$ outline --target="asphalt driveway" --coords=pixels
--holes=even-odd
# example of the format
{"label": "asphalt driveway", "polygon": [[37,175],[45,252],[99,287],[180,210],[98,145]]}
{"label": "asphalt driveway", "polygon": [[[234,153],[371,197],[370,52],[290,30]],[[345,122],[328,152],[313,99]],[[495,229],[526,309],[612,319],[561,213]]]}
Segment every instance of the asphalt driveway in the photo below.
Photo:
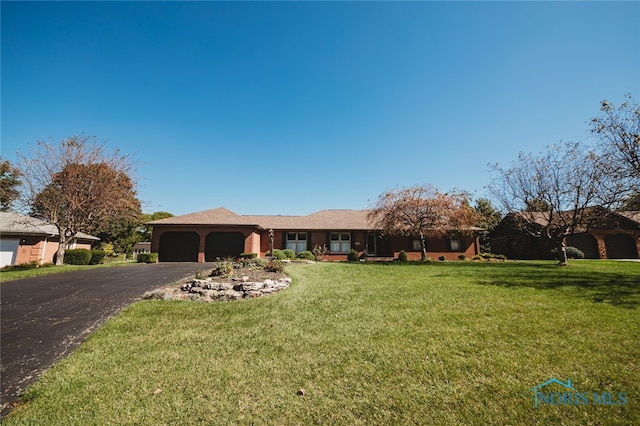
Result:
{"label": "asphalt driveway", "polygon": [[42,372],[64,357],[85,340],[88,335],[122,309],[140,298],[145,292],[194,274],[199,269],[206,268],[202,263],[159,263],[155,264],[141,264],[77,271],[0,283],[1,331],[0,349],[1,369],[1,413],[3,417],[9,412],[23,390],[38,378]]}

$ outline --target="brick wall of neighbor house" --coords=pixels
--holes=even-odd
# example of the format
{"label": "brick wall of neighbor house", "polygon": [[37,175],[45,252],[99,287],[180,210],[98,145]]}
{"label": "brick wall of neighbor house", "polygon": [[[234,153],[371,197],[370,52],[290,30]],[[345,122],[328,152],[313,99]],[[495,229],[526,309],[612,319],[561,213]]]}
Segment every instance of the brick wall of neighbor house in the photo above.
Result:
{"label": "brick wall of neighbor house", "polygon": [[[31,236],[27,237],[21,237],[16,256],[15,264],[18,265],[33,262],[41,262],[43,254],[43,250],[45,247],[45,242],[43,237],[34,237]],[[51,261],[45,259],[44,262]],[[55,243],[56,249],[57,247],[57,243]]]}
{"label": "brick wall of neighbor house", "polygon": [[[48,238],[37,236],[27,236],[21,238],[17,251],[15,263],[16,265],[34,262],[41,263],[52,263],[59,246],[58,237]],[[74,248],[79,249],[91,249],[91,243],[87,242],[77,242]]]}

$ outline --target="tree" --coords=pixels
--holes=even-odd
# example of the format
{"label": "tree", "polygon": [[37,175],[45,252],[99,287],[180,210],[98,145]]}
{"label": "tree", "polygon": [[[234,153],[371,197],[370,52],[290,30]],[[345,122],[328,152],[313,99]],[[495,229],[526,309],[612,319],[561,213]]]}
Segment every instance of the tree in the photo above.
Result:
{"label": "tree", "polygon": [[482,252],[490,252],[490,243],[488,235],[500,222],[502,218],[502,214],[498,209],[494,207],[490,200],[484,198],[480,198],[475,202],[474,209],[478,217],[478,219],[474,226],[484,229],[480,233],[479,237],[481,249]]}
{"label": "tree", "polygon": [[66,247],[80,232],[89,233],[96,232],[109,221],[136,220],[140,213],[140,205],[132,178],[133,165],[129,158],[118,151],[108,151],[105,143],[98,143],[94,137],[76,136],[62,140],[58,145],[39,141],[29,157],[19,153],[22,164],[22,171],[25,181],[23,199],[31,209],[31,214],[55,225],[60,235],[60,242],[55,264],[63,264]]}
{"label": "tree", "polygon": [[11,162],[0,157],[0,211],[9,211],[14,201],[18,198],[20,194],[17,188],[21,185],[20,176],[21,178],[21,173],[19,169],[13,166]]}
{"label": "tree", "polygon": [[599,146],[607,163],[611,165],[610,172],[614,173],[618,180],[622,180],[629,185],[631,190],[638,191],[638,184],[640,180],[640,107],[633,100],[630,94],[625,94],[626,101],[616,108],[614,104],[605,100],[601,101],[601,109],[603,116],[592,118],[590,122],[590,130],[599,140]]}
{"label": "tree", "polygon": [[601,214],[594,215],[592,207],[597,206],[607,209],[620,202],[625,191],[599,155],[577,143],[567,143],[548,147],[546,152],[536,155],[520,153],[518,160],[506,169],[497,164],[492,167],[494,177],[489,189],[507,212],[512,213],[518,218],[517,225],[524,231],[535,237],[546,239],[558,250],[560,264],[566,265],[565,240],[567,236],[589,227],[594,221],[602,219]]}
{"label": "tree", "polygon": [[142,225],[143,215],[139,214],[131,217],[123,217],[104,221],[92,234],[100,238],[103,243],[110,244],[114,253],[120,253],[131,254],[134,246],[136,242],[140,241],[139,230]]}
{"label": "tree", "polygon": [[640,211],[640,192],[638,192],[630,196],[624,200],[622,205],[620,208],[621,211]]}
{"label": "tree", "polygon": [[143,221],[142,225],[139,229],[139,241],[151,241],[152,235],[152,227],[145,224],[152,221],[153,221],[175,216],[172,213],[161,211],[150,214],[143,214]]}
{"label": "tree", "polygon": [[437,237],[442,236],[453,230],[462,231],[469,229],[476,221],[476,215],[473,209],[469,206],[467,194],[454,192],[450,193],[443,193],[433,186],[425,185],[390,190],[380,195],[376,203],[372,206],[367,218],[374,223],[377,228],[390,235],[419,236],[421,242],[422,256],[423,261],[427,256],[427,246],[426,241],[428,237]]}

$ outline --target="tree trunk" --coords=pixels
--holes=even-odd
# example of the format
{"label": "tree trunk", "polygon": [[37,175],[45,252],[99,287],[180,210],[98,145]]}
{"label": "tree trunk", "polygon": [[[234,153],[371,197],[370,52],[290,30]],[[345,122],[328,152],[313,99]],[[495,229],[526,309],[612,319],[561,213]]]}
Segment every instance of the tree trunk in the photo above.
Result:
{"label": "tree trunk", "polygon": [[420,231],[421,249],[422,249],[421,258],[422,261],[426,261],[427,257],[427,247],[426,240],[423,233],[421,232]]}
{"label": "tree trunk", "polygon": [[66,250],[68,244],[73,240],[73,236],[66,237],[67,231],[58,227],[58,231],[60,236],[60,240],[58,249],[55,255],[55,265],[58,266],[64,265],[64,257]]}
{"label": "tree trunk", "polygon": [[565,266],[568,264],[568,260],[566,250],[566,246],[565,237],[561,237],[557,244],[558,255],[559,265],[561,266]]}
{"label": "tree trunk", "polygon": [[60,241],[58,249],[55,255],[55,264],[56,266],[60,266],[64,265],[64,257],[66,249],[66,243],[62,244],[64,242]]}

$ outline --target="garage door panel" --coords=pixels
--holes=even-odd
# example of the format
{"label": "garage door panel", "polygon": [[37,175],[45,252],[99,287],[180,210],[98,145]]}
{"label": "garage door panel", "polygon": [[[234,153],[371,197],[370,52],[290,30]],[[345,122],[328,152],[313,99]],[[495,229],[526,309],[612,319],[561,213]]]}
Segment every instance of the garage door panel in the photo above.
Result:
{"label": "garage door panel", "polygon": [[0,239],[0,267],[2,267],[15,264],[18,249],[20,240],[18,239]]}
{"label": "garage door panel", "polygon": [[198,262],[199,241],[199,237],[197,233],[193,232],[166,232],[160,236],[159,257],[159,261],[164,262]]}
{"label": "garage door panel", "polygon": [[239,232],[213,232],[207,235],[205,245],[205,261],[210,262],[229,257],[238,257],[244,250],[244,242],[245,238],[243,234]]}

